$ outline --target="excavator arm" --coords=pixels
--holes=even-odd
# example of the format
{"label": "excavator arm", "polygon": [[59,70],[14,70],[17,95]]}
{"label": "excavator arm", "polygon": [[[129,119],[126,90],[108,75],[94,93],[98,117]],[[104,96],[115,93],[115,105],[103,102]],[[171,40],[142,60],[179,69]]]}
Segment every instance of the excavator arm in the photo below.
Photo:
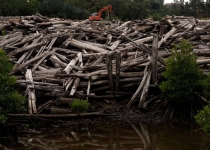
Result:
{"label": "excavator arm", "polygon": [[89,16],[89,20],[92,21],[97,21],[102,20],[101,16],[103,11],[109,10],[107,11],[109,11],[109,15],[112,11],[112,5],[110,5],[112,4],[108,5],[102,8],[98,11],[97,15],[95,15]]}

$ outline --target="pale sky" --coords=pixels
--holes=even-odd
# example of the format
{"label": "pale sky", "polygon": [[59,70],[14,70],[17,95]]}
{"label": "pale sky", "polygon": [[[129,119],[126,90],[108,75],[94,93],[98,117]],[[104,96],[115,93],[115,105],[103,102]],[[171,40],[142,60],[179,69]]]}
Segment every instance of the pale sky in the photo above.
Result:
{"label": "pale sky", "polygon": [[[174,0],[164,0],[164,3],[169,3],[174,2]],[[190,0],[184,0],[186,2]]]}

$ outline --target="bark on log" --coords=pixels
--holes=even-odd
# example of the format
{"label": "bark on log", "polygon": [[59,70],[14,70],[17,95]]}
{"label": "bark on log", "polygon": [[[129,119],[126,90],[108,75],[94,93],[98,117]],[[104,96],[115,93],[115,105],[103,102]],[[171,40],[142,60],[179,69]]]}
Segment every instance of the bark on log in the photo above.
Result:
{"label": "bark on log", "polygon": [[20,53],[22,53],[29,50],[40,47],[46,44],[47,44],[48,40],[49,39],[43,39],[42,42],[41,42],[27,46],[19,49],[17,49],[9,53],[10,56],[16,55]]}
{"label": "bark on log", "polygon": [[158,35],[154,35],[153,40],[153,45],[152,60],[151,64],[152,70],[152,83],[155,84],[156,84],[157,80],[157,63],[158,59],[157,61],[158,53]]}
{"label": "bark on log", "polygon": [[159,49],[161,45],[165,42],[166,42],[166,40],[177,30],[174,26],[168,33],[166,33],[163,39],[162,38],[160,42],[159,40],[158,47]]}
{"label": "bark on log", "polygon": [[[10,114],[7,116],[14,118],[14,117],[17,118],[53,118],[57,119],[62,118],[73,118],[78,117],[78,114],[63,114],[63,115],[61,114],[57,115],[41,114]],[[85,113],[81,113],[80,116],[83,117],[99,116],[116,116],[113,114],[107,114],[102,111],[98,111],[100,112]]]}
{"label": "bark on log", "polygon": [[147,68],[146,66],[144,73],[144,75],[140,84],[138,88],[130,100],[126,106],[128,109],[132,103],[133,103],[135,99],[142,89],[144,85],[144,84],[146,81],[148,74]]}
{"label": "bark on log", "polygon": [[17,72],[21,70],[30,64],[37,61],[43,57],[47,57],[53,54],[56,50],[55,48],[54,50],[48,53],[49,52],[45,52],[40,55],[39,56],[32,59],[28,61],[13,69],[11,73],[10,72],[11,75],[16,73]]}
{"label": "bark on log", "polygon": [[110,53],[107,53],[106,58],[106,62],[108,73],[109,83],[110,89],[112,92],[114,87],[113,86],[113,82],[112,69],[112,60],[111,62],[112,58],[112,57]]}
{"label": "bark on log", "polygon": [[[30,83],[27,83],[28,100],[28,108],[29,114],[37,113],[36,104],[36,97],[34,87],[34,85]],[[25,78],[26,76],[26,81],[31,82],[33,82],[33,79],[31,70],[27,69],[26,71]]]}
{"label": "bark on log", "polygon": [[118,91],[119,89],[120,78],[120,74],[121,60],[121,55],[120,51],[116,51],[116,85],[115,90]]}
{"label": "bark on log", "polygon": [[145,84],[143,88],[139,103],[139,107],[141,108],[146,100],[148,93],[149,87],[151,76],[151,70],[149,70],[148,73],[147,78],[145,82]]}

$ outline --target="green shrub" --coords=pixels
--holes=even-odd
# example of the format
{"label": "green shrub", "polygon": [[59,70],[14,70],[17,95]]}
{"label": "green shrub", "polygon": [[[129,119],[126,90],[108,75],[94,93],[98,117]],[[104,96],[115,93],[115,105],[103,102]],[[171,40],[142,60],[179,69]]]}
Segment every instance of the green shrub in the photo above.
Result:
{"label": "green shrub", "polygon": [[79,115],[87,110],[88,110],[88,109],[90,105],[90,103],[86,100],[76,99],[71,105],[70,103],[70,107],[72,111],[78,114],[79,114]]}
{"label": "green shrub", "polygon": [[[198,93],[201,93],[203,84],[202,82],[203,74],[201,70],[198,66],[196,62],[196,56],[191,53],[192,51],[192,45],[189,44],[186,40],[182,40],[180,44],[174,46],[172,53],[172,56],[166,60],[166,70],[163,74],[163,77],[167,80],[163,82],[159,85],[161,92],[164,97],[165,98],[171,102],[179,104],[183,104],[183,103],[187,104],[196,102],[198,98]],[[178,50],[182,50],[179,53]]]}
{"label": "green shrub", "polygon": [[197,123],[201,126],[204,131],[210,133],[210,105],[208,105],[204,107],[204,109],[199,111],[198,114],[197,113],[194,117]]}
{"label": "green shrub", "polygon": [[203,89],[202,96],[206,98],[204,99],[207,99],[209,102],[210,98],[210,75],[206,75],[208,76],[203,80]]}
{"label": "green shrub", "polygon": [[7,114],[10,113],[21,111],[25,109],[24,104],[26,99],[15,90],[14,85],[16,83],[16,79],[14,76],[10,76],[9,74],[12,70],[13,69],[13,65],[9,62],[9,58],[4,51],[0,49],[0,123],[4,123],[5,122],[7,118]]}
{"label": "green shrub", "polygon": [[2,30],[1,32],[1,36],[2,34],[3,36],[7,34],[5,30]]}
{"label": "green shrub", "polygon": [[157,13],[155,13],[152,15],[152,19],[155,21],[160,21],[162,18],[161,14]]}

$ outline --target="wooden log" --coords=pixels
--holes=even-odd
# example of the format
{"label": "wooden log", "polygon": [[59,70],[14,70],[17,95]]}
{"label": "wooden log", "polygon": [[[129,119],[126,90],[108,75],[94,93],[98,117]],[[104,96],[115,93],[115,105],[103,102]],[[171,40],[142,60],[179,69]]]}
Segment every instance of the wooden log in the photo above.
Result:
{"label": "wooden log", "polygon": [[[74,95],[85,99],[87,97],[88,97],[92,99],[99,99],[100,100],[105,99],[109,99],[118,98],[122,96],[123,95],[118,94],[120,95],[102,95],[98,96],[100,95],[96,95],[92,94],[94,95],[90,94],[90,95],[79,93],[77,93]],[[110,88],[109,87],[108,85],[106,89]],[[90,90],[93,91],[95,90]]]}
{"label": "wooden log", "polygon": [[[130,40],[128,41],[132,41],[124,45],[127,47],[132,46],[133,47],[134,46],[135,48],[135,45],[139,45],[145,43],[143,42],[147,42],[152,41],[153,37],[154,36],[148,36],[150,37],[143,38],[133,41],[134,40]],[[128,36],[123,35],[123,37],[127,37]],[[127,39],[129,38],[125,38]]]}
{"label": "wooden log", "polygon": [[20,41],[21,40],[23,35],[22,34],[21,32],[20,34],[15,37],[9,38],[9,39],[4,41],[0,43],[0,47],[3,48],[5,47],[3,46],[7,46],[6,45],[11,43],[15,41],[16,42]]}
{"label": "wooden log", "polygon": [[141,108],[145,109],[148,109],[148,105],[159,98],[161,96],[159,95],[155,96],[154,96],[150,98],[150,99],[143,103],[143,107]]}
{"label": "wooden log", "polygon": [[[28,108],[29,114],[37,113],[36,104],[36,97],[34,87],[34,85],[30,83],[27,83],[28,99]],[[33,80],[32,73],[30,69],[27,69],[26,71],[25,78],[26,76],[26,81],[33,82]]]}
{"label": "wooden log", "polygon": [[81,42],[74,39],[69,39],[69,41],[64,45],[67,47],[69,45],[79,48],[87,50],[96,51],[94,52],[105,53],[109,51],[105,49],[104,49],[94,46],[84,43]]}
{"label": "wooden log", "polygon": [[145,84],[143,88],[139,103],[139,106],[137,106],[141,108],[143,105],[143,104],[146,100],[148,94],[150,81],[151,77],[151,73],[152,75],[151,70],[149,70],[148,73],[147,78],[145,82]]}
{"label": "wooden log", "polygon": [[65,91],[68,91],[71,85],[74,83],[75,80],[76,79],[71,77],[65,84]]}
{"label": "wooden log", "polygon": [[70,59],[65,56],[60,54],[56,52],[55,51],[55,55],[62,61],[65,62],[65,63],[70,61]]}
{"label": "wooden log", "polygon": [[210,59],[203,59],[201,60],[196,60],[196,62],[198,65],[209,64],[210,63]]}
{"label": "wooden log", "polygon": [[151,64],[152,70],[152,83],[155,84],[157,83],[157,63],[158,59],[157,61],[158,55],[158,35],[154,35],[153,38],[153,43],[152,47],[153,45],[152,60]]}
{"label": "wooden log", "polygon": [[112,51],[116,49],[122,40],[119,39],[113,43],[112,46],[108,47],[108,49],[112,50]]}
{"label": "wooden log", "polygon": [[75,64],[79,61],[79,57],[83,54],[81,53],[82,52],[78,53],[76,58],[72,59],[70,62],[63,71],[67,74],[71,73],[69,72],[74,68],[71,66],[77,65]]}
{"label": "wooden log", "polygon": [[66,68],[67,64],[63,62],[58,58],[57,57],[57,56],[53,54],[53,55],[50,56],[49,60],[50,60],[55,63],[59,65],[60,67],[58,68]]}
{"label": "wooden log", "polygon": [[53,102],[53,100],[50,100],[48,101],[42,105],[38,107],[37,112],[37,114],[40,114],[47,106],[48,108],[50,104],[51,105]]}
{"label": "wooden log", "polygon": [[[54,115],[46,114],[10,114],[7,116],[14,118],[38,118],[36,117],[41,118],[56,118],[54,119],[59,118],[73,118],[78,117],[78,114],[59,114],[55,115],[54,113]],[[100,112],[83,113],[80,114],[81,117],[99,116],[116,116],[113,114],[107,114],[102,111],[98,111]]]}
{"label": "wooden log", "polygon": [[111,53],[107,53],[106,58],[106,62],[108,74],[109,82],[110,90],[113,91],[114,87],[113,86],[113,82],[112,69],[112,60],[111,62],[112,58]]}
{"label": "wooden log", "polygon": [[74,95],[76,91],[78,86],[79,86],[80,80],[80,78],[76,78],[74,81],[73,86],[71,90],[69,95],[72,96]]}
{"label": "wooden log", "polygon": [[98,30],[91,29],[83,27],[81,27],[80,30],[83,31],[97,34],[102,34],[102,32]]}
{"label": "wooden log", "polygon": [[161,39],[158,43],[158,47],[159,49],[161,45],[165,42],[166,42],[166,40],[177,30],[174,26],[169,32],[165,34],[164,38]]}
{"label": "wooden log", "polygon": [[146,59],[140,57],[138,58],[137,58],[127,62],[122,62],[120,67],[122,68],[120,69],[121,71],[125,70],[125,69],[130,67],[135,66],[146,63],[146,62],[150,61],[150,60],[146,58]]}
{"label": "wooden log", "polygon": [[51,114],[69,114],[73,112],[69,109],[59,108],[58,108],[53,107],[49,108]]}
{"label": "wooden log", "polygon": [[132,103],[133,103],[135,99],[142,89],[144,85],[144,84],[146,81],[148,74],[147,67],[145,67],[144,74],[144,75],[140,84],[136,91],[126,106],[128,109]]}
{"label": "wooden log", "polygon": [[210,49],[193,49],[193,53],[197,55],[203,55],[210,54]]}
{"label": "wooden log", "polygon": [[110,34],[107,35],[106,45],[110,45],[110,44],[112,40],[112,35]]}
{"label": "wooden log", "polygon": [[[148,54],[152,55],[152,49],[148,47],[145,45],[138,45],[129,38],[128,37],[124,35],[124,37],[130,41],[131,41],[131,44],[132,42],[134,46],[138,48],[144,52],[148,53]],[[165,65],[165,63],[162,57],[158,56],[158,60],[161,64]],[[122,51],[121,49],[120,51]]]}
{"label": "wooden log", "polygon": [[[15,65],[16,68],[17,66],[17,65],[21,64],[29,54],[31,52],[29,51],[27,52],[25,52],[18,60]],[[28,44],[24,45],[25,46]]]}
{"label": "wooden log", "polygon": [[56,50],[55,48],[54,51],[49,52],[45,52],[40,55],[39,56],[32,59],[28,61],[13,69],[11,73],[9,74],[14,74],[19,71],[21,70],[30,64],[37,61],[43,57],[47,57],[53,54],[55,50],[56,52]]}
{"label": "wooden log", "polygon": [[42,42],[41,42],[34,44],[21,48],[15,50],[9,53],[10,56],[16,55],[17,54],[22,53],[29,50],[40,47],[46,44],[47,44],[48,40],[49,39],[43,39]]}
{"label": "wooden log", "polygon": [[120,76],[120,72],[121,60],[121,55],[120,51],[116,51],[116,85],[115,90],[118,91],[119,89]]}
{"label": "wooden log", "polygon": [[17,83],[23,83],[30,84],[39,85],[52,86],[59,86],[59,84],[48,83],[44,82],[40,82],[25,80],[20,80],[22,79],[18,80],[17,79]]}
{"label": "wooden log", "polygon": [[[79,85],[81,79],[80,78],[76,78],[74,82],[73,86],[70,92],[70,96],[73,96],[77,89]],[[82,55],[81,54],[79,55],[78,53],[78,56],[80,67],[84,65],[83,64]],[[82,71],[77,71],[80,73],[82,73]]]}
{"label": "wooden log", "polygon": [[[89,78],[88,82],[87,91],[87,95],[91,94],[90,93],[91,81]],[[86,97],[86,100],[88,100],[88,97]]]}

